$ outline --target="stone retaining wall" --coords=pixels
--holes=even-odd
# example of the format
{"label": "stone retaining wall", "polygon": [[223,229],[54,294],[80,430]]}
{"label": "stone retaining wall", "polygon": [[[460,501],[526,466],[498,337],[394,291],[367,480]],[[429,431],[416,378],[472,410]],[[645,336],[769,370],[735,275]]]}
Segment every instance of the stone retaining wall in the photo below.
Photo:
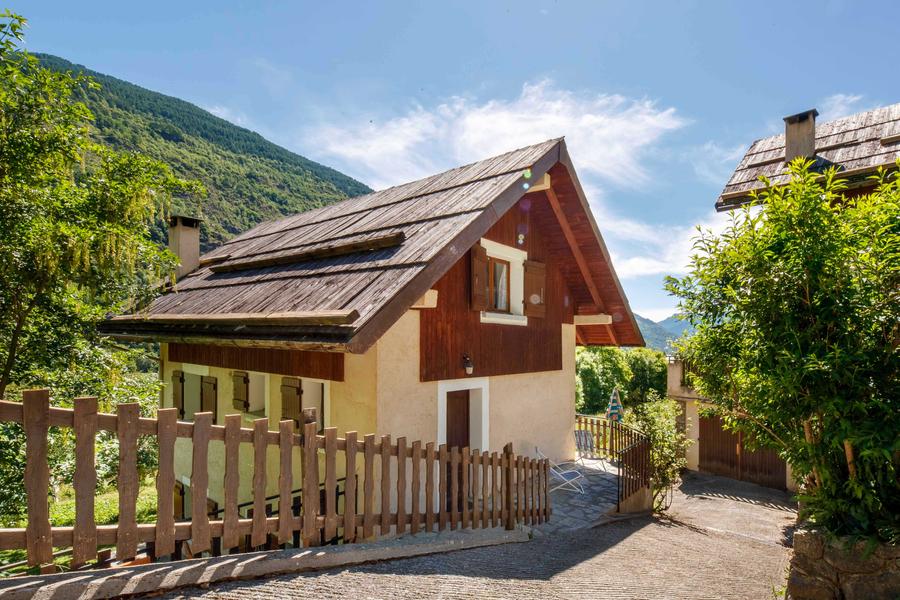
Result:
{"label": "stone retaining wall", "polygon": [[866,542],[859,542],[849,547],[841,540],[827,540],[823,534],[807,528],[801,528],[795,532],[793,540],[794,550],[788,582],[788,598],[796,600],[897,600],[900,596],[900,546],[879,546],[870,554],[866,554]]}

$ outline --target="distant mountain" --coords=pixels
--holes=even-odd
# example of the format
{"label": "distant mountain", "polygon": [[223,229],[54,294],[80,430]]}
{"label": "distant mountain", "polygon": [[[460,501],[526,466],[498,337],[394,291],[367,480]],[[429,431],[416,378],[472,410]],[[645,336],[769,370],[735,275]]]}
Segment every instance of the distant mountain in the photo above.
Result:
{"label": "distant mountain", "polygon": [[667,330],[674,340],[681,337],[684,332],[692,330],[689,321],[681,320],[677,314],[676,314],[657,322],[658,325]]}
{"label": "distant mountain", "polygon": [[648,347],[655,349],[668,354],[673,352],[674,348],[671,342],[681,337],[682,333],[690,328],[689,324],[685,321],[678,320],[677,315],[673,315],[659,322],[655,322],[639,315],[635,314],[636,321]]}
{"label": "distant mountain", "polygon": [[[37,54],[42,64],[52,70],[80,72],[90,76],[100,84],[100,90],[86,90],[84,100],[93,113],[97,140],[119,150],[137,151],[166,163],[181,177],[201,180],[210,194],[202,203],[201,243],[204,251],[265,220],[299,212],[372,191],[367,186],[337,171],[280,147],[254,132],[235,125],[183,100],[151,91],[125,81],[96,72],[51,55]],[[176,211],[197,216],[198,208],[182,200],[173,207]],[[165,239],[165,224],[159,221],[152,234],[161,241]]]}
{"label": "distant mountain", "polygon": [[672,336],[668,330],[651,320],[635,314],[635,318],[646,343],[647,347],[658,350],[662,352],[668,352],[669,345],[668,341]]}

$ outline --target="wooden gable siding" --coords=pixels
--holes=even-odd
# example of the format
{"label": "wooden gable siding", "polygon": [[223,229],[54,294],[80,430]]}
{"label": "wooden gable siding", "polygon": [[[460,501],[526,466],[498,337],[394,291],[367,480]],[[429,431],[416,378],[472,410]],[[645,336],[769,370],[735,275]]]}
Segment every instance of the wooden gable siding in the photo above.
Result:
{"label": "wooden gable siding", "polygon": [[344,381],[344,356],[340,353],[321,352],[286,349],[251,348],[198,344],[170,343],[168,350],[169,361],[225,368],[334,381]]}
{"label": "wooden gable siding", "polygon": [[[470,308],[470,258],[467,252],[433,287],[439,291],[437,308],[420,310],[420,377],[422,381],[466,378],[462,357],[468,353],[474,365],[474,376],[493,376],[562,369],[562,323],[573,323],[573,302],[556,260],[547,250],[546,233],[536,225],[540,213],[549,211],[549,207],[530,198],[523,198],[498,221],[483,237],[492,241],[525,250],[529,259],[545,263],[547,271],[546,314],[545,318],[529,318],[528,326],[481,323],[479,312]],[[525,233],[525,246],[515,245],[518,233]]]}

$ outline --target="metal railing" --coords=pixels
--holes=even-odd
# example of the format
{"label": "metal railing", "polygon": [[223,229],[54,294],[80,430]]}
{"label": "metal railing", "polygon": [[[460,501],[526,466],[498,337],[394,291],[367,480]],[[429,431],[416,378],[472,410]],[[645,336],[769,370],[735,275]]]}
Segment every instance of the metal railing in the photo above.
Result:
{"label": "metal railing", "polygon": [[645,434],[627,425],[601,417],[581,414],[576,414],[576,430],[586,431],[593,437],[595,450],[599,457],[613,460],[617,467],[617,511],[621,508],[621,503],[643,488],[649,488],[651,471],[650,464],[650,442]]}

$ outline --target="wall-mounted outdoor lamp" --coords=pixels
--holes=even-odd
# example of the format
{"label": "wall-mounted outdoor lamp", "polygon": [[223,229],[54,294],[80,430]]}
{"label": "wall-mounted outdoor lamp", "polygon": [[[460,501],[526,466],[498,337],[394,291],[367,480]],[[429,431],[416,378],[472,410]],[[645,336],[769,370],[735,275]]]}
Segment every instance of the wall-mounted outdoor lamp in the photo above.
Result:
{"label": "wall-mounted outdoor lamp", "polygon": [[472,375],[474,371],[474,365],[471,358],[468,354],[464,354],[463,359],[463,364],[465,371],[466,375]]}

